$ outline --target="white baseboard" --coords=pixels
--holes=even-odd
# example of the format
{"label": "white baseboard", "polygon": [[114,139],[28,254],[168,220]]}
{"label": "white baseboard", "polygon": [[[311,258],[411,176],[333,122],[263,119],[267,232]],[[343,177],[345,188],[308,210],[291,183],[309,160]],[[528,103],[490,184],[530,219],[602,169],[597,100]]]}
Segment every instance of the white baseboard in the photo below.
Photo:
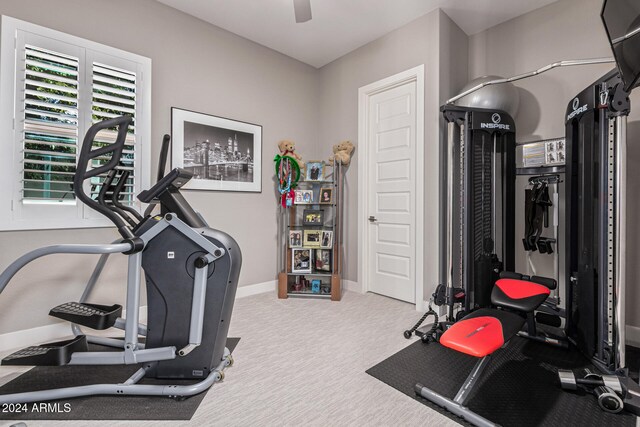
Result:
{"label": "white baseboard", "polygon": [[[0,352],[15,350],[40,343],[56,340],[63,339],[72,335],[71,327],[68,322],[57,322],[52,324],[3,334],[0,334]],[[274,280],[266,282],[246,286],[238,287],[236,293],[236,298],[241,298],[262,293],[271,292],[275,293],[277,286],[277,281]],[[140,319],[146,319],[147,306],[144,306],[140,308]],[[127,314],[123,312],[123,318]]]}
{"label": "white baseboard", "polygon": [[273,280],[265,282],[244,286],[238,287],[236,291],[236,298],[242,298],[258,294],[270,292],[276,292],[277,288],[277,280]]}
{"label": "white baseboard", "polygon": [[[39,327],[32,328],[4,334],[0,334],[0,352],[20,349],[31,345],[58,340],[62,340],[73,335],[70,323],[62,321],[57,321],[55,323]],[[139,310],[139,318],[141,322],[146,322],[147,314],[147,306],[141,306]],[[126,310],[123,310],[122,317],[126,319]]]}
{"label": "white baseboard", "polygon": [[363,293],[362,288],[359,283],[351,280],[348,280],[344,279],[343,281],[344,289],[345,289],[352,292]]}
{"label": "white baseboard", "polygon": [[63,339],[68,336],[72,335],[71,327],[69,323],[57,322],[58,323],[43,326],[4,334],[0,335],[0,352],[15,350],[39,343],[45,342],[57,339]]}
{"label": "white baseboard", "polygon": [[[364,292],[361,285],[357,282],[351,280],[343,279],[343,286],[347,291],[359,293],[363,294]],[[427,311],[428,305],[428,301],[422,301],[415,304],[416,306],[416,311],[423,312]]]}

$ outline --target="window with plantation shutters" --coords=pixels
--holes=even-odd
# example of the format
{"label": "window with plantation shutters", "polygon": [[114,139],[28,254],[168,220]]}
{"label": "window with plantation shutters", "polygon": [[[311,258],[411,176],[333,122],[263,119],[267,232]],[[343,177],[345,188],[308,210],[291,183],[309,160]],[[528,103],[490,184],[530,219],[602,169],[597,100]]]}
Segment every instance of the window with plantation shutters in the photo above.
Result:
{"label": "window with plantation shutters", "polygon": [[[0,200],[0,230],[92,227],[112,225],[109,221],[77,200],[73,191],[73,182],[78,154],[86,131],[93,123],[126,114],[133,118],[119,169],[129,173],[121,202],[140,209],[135,195],[149,186],[150,116],[150,59],[22,21],[2,16],[0,47],[0,186],[4,186]],[[116,131],[107,129],[100,132],[94,141],[93,148],[115,142]],[[85,191],[95,197],[105,176],[96,176],[86,183]],[[110,159],[97,157],[92,164],[94,168]]]}
{"label": "window with plantation shutters", "polygon": [[[135,163],[136,159],[135,140],[136,92],[136,74],[95,62],[92,65],[92,122],[95,122],[124,115],[129,115],[134,119],[129,129],[126,142],[121,161],[117,169],[129,171],[130,174],[121,193],[124,199],[122,204],[133,205],[135,198]],[[117,132],[113,130],[103,130],[97,135],[94,147],[114,143]],[[92,178],[92,197],[97,197],[97,185],[103,181],[105,176]],[[107,158],[94,159],[93,166],[99,166],[109,159]]]}
{"label": "window with plantation shutters", "polygon": [[25,45],[24,93],[23,146],[21,164],[22,186],[21,191],[23,200],[62,202],[75,200],[72,186],[75,169],[78,138],[78,101],[79,59],[35,46]]}

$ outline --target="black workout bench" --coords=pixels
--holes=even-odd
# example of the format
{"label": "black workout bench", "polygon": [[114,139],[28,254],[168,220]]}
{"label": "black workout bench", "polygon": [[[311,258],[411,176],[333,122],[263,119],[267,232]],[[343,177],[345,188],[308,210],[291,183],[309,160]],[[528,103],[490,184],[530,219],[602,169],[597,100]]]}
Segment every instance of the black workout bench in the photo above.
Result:
{"label": "black workout bench", "polygon": [[[500,278],[492,289],[491,301],[497,308],[484,308],[474,311],[452,325],[444,332],[439,341],[444,346],[479,359],[453,400],[439,394],[419,383],[415,385],[415,392],[419,395],[478,426],[494,426],[495,424],[464,406],[470,396],[473,389],[488,364],[493,353],[506,345],[511,338],[518,334],[527,320],[532,318],[534,311],[547,299],[551,289],[557,285],[553,279],[540,278],[543,284],[532,281],[512,278]],[[506,273],[510,277],[523,277],[513,273]]]}

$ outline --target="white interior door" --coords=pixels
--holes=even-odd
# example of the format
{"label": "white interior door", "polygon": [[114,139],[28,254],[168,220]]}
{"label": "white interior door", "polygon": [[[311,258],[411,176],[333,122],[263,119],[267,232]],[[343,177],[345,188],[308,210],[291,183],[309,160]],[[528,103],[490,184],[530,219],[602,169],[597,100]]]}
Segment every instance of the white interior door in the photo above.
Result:
{"label": "white interior door", "polygon": [[411,81],[369,96],[367,144],[369,176],[367,200],[368,234],[368,246],[367,257],[369,285],[369,291],[413,303],[416,301],[416,279],[415,275],[416,233],[416,81]]}

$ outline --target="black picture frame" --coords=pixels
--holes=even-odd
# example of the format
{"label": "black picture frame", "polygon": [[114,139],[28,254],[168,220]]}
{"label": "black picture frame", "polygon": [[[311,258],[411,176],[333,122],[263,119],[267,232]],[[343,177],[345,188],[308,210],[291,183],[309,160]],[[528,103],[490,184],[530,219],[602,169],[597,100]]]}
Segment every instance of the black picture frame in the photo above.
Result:
{"label": "black picture frame", "polygon": [[172,152],[171,159],[172,168],[179,167],[192,172],[195,176],[182,188],[190,190],[211,190],[237,192],[262,192],[262,126],[255,124],[175,107],[171,107]]}
{"label": "black picture frame", "polygon": [[324,273],[330,273],[332,270],[332,251],[327,249],[315,249],[314,252],[314,264],[313,262],[314,271]]}
{"label": "black picture frame", "polygon": [[305,209],[303,212],[303,225],[308,226],[322,226],[324,222],[324,210],[320,209]]}

